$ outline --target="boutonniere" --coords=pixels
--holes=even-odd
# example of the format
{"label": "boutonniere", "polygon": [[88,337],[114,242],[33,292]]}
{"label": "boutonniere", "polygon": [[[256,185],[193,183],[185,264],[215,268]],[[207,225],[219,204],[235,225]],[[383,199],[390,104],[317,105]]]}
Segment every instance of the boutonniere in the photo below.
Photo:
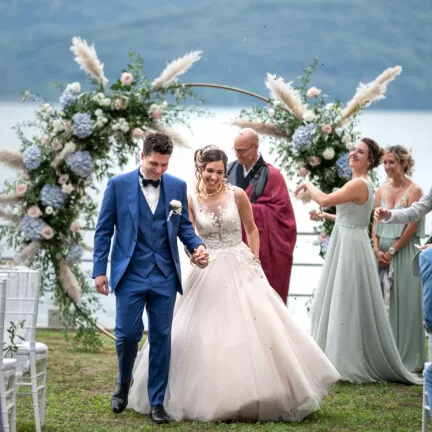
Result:
{"label": "boutonniere", "polygon": [[177,215],[181,215],[182,211],[182,204],[180,201],[176,200],[171,200],[170,203],[171,209],[168,216],[167,221],[170,220],[170,219],[173,214]]}

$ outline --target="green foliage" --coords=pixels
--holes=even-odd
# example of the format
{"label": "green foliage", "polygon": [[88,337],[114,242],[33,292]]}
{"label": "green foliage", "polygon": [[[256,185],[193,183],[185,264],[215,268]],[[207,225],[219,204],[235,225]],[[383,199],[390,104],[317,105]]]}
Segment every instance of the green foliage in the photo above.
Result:
{"label": "green foliage", "polygon": [[5,357],[13,357],[18,350],[17,339],[21,341],[26,341],[23,337],[18,334],[19,330],[24,328],[25,320],[15,322],[11,321],[7,332],[9,336],[9,341],[4,343],[3,349]]}

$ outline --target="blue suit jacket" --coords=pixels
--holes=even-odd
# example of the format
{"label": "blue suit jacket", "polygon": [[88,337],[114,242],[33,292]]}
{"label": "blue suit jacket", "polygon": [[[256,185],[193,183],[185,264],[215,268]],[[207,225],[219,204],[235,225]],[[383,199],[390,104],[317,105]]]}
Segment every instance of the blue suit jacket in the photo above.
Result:
{"label": "blue suit jacket", "polygon": [[[109,180],[103,199],[94,237],[93,272],[92,277],[107,274],[107,266],[112,236],[114,236],[111,259],[110,287],[114,290],[128,267],[138,238],[138,217],[139,213],[138,204],[139,195],[142,191],[139,185],[138,176],[139,168],[131,172],[115,177]],[[161,187],[163,188],[165,213],[167,218],[171,209],[170,200],[179,200],[182,204],[182,215],[173,214],[168,221],[167,226],[170,249],[179,281],[179,290],[181,294],[181,273],[177,242],[177,235],[191,253],[198,245],[203,244],[202,240],[197,236],[188,217],[187,191],[185,182],[177,178],[165,173],[162,177]]]}

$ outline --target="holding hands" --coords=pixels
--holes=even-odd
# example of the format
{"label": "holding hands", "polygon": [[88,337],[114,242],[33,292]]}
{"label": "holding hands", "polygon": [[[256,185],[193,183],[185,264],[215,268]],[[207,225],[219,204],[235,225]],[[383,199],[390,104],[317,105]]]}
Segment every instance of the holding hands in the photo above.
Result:
{"label": "holding hands", "polygon": [[199,245],[195,250],[191,258],[191,262],[196,265],[200,268],[204,268],[208,265],[209,259],[209,255],[204,245]]}

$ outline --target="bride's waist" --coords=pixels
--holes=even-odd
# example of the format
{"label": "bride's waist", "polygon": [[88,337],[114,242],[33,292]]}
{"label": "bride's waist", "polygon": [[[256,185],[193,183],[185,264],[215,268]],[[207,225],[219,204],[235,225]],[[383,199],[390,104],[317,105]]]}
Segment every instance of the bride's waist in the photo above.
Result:
{"label": "bride's waist", "polygon": [[235,252],[242,249],[249,249],[245,243],[241,239],[236,241],[212,241],[204,240],[205,245],[209,253],[212,254],[222,252],[231,252],[229,251]]}

